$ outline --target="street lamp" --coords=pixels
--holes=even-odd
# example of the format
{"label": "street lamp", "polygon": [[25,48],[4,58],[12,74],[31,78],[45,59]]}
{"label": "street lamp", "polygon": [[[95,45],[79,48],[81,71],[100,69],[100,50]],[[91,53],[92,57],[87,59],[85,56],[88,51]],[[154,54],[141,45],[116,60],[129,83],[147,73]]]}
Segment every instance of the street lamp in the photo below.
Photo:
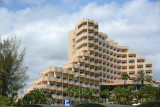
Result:
{"label": "street lamp", "polygon": [[81,75],[77,75],[73,76],[76,77],[74,78],[79,77],[79,102],[81,102],[80,99],[80,78],[81,76],[85,76],[85,74],[79,74]]}

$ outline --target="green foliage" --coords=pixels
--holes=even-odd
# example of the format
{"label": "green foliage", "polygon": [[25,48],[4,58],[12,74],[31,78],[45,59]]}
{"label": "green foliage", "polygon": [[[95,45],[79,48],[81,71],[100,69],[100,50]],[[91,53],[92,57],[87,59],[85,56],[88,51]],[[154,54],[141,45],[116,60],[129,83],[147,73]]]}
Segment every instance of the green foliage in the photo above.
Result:
{"label": "green foliage", "polygon": [[153,101],[151,102],[147,102],[142,104],[136,107],[160,107],[160,101]]}
{"label": "green foliage", "polygon": [[147,75],[144,70],[142,70],[139,72],[138,73],[135,78],[134,81],[136,83],[142,82],[141,83],[142,87],[144,85],[144,81],[148,82],[152,82],[152,80],[151,76]]}
{"label": "green foliage", "polygon": [[92,103],[92,96],[95,94],[97,94],[97,91],[96,90],[91,88],[87,88],[88,93],[88,97],[89,95]]}
{"label": "green foliage", "polygon": [[94,103],[82,103],[84,104],[79,104],[72,106],[75,107],[105,107],[105,106],[100,104]]}
{"label": "green foliage", "polygon": [[[90,100],[92,103],[93,95],[97,93],[98,92],[94,89],[88,88],[81,88],[79,89],[78,87],[78,89],[71,87],[67,87],[66,91],[69,95],[70,97],[74,96],[76,101],[77,96],[78,98],[79,96],[79,90],[80,92],[80,97],[82,98],[83,95],[83,98],[88,98],[86,99],[90,98]],[[75,102],[78,103],[78,102],[79,101]],[[87,100],[87,102],[88,102],[88,101]]]}
{"label": "green foliage", "polygon": [[98,98],[94,98],[92,102],[95,103],[103,103],[103,101],[102,100]]}
{"label": "green foliage", "polygon": [[29,93],[24,96],[22,101],[24,105],[25,104],[53,104],[54,102],[54,98],[53,100],[52,95],[43,89],[40,89],[36,88],[31,92]]}
{"label": "green foliage", "polygon": [[153,94],[154,100],[160,100],[160,84],[159,87],[155,87],[154,90]]}
{"label": "green foliage", "polygon": [[137,95],[141,100],[142,104],[144,99],[148,102],[149,101],[153,101],[154,97],[154,93],[156,90],[155,89],[157,88],[150,86],[152,85],[147,85],[142,87],[138,90]]}
{"label": "green foliage", "polygon": [[121,78],[123,81],[124,79],[124,87],[125,85],[127,80],[131,78],[130,77],[127,73],[122,73]]}
{"label": "green foliage", "polygon": [[110,92],[108,89],[104,89],[106,90],[101,91],[100,96],[103,98],[105,98],[105,104],[106,102],[106,98],[110,96],[111,93]]}
{"label": "green foliage", "polygon": [[74,94],[74,88],[72,87],[67,87],[66,91],[69,95],[71,98]]}
{"label": "green foliage", "polygon": [[0,94],[0,105],[7,106],[16,105],[16,102],[14,101],[11,102],[11,98],[6,96],[4,96]]}
{"label": "green foliage", "polygon": [[[29,77],[26,74],[27,67],[23,65],[23,62],[25,54],[25,47],[23,50],[20,46],[20,41],[15,38],[8,38],[4,40],[0,40],[0,94],[4,95],[2,96],[7,96],[7,97],[11,96],[11,102],[12,102],[14,98],[17,94],[17,92],[21,89],[23,89],[26,84],[25,85],[25,80]],[[22,50],[22,51],[20,50],[21,48]]]}
{"label": "green foliage", "polygon": [[10,104],[11,103],[9,98],[5,96],[0,95],[0,105],[9,106]]}
{"label": "green foliage", "polygon": [[132,86],[128,86],[127,88],[117,87],[113,89],[112,95],[112,99],[114,99],[114,103],[119,104],[131,104],[129,103],[133,100],[134,96],[134,90]]}

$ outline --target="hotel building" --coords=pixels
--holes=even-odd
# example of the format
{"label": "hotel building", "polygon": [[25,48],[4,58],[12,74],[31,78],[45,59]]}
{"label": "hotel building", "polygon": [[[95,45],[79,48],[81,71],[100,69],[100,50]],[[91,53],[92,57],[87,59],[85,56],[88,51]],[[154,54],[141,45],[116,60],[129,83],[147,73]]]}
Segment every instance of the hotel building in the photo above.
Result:
{"label": "hotel building", "polygon": [[[44,88],[51,93],[56,100],[57,105],[58,104],[62,104],[64,99],[68,99],[69,97],[67,93],[65,92],[66,88],[70,86],[79,88],[84,86],[88,88],[92,88],[98,91],[99,92],[99,87],[100,85],[104,85],[107,83],[115,83],[122,82],[121,77],[121,73],[126,73],[130,75],[130,80],[133,80],[135,76],[140,70],[144,70],[148,75],[153,76],[152,71],[152,63],[150,62],[146,62],[146,61],[145,57],[138,57],[137,53],[129,50],[130,49],[126,46],[119,46],[117,42],[115,42],[112,40],[108,40],[108,35],[99,31],[98,27],[98,23],[93,21],[94,20],[86,19],[78,23],[73,30],[69,32],[69,36],[68,47],[69,45],[68,54],[68,60],[64,65],[63,67],[50,67],[45,70],[41,72],[41,76],[39,79],[35,80],[32,86],[27,89],[27,93],[31,91],[35,88]],[[74,98],[70,98],[73,104],[75,102]],[[97,94],[93,96],[95,97],[99,97],[99,94]],[[79,100],[78,97],[77,100]]]}

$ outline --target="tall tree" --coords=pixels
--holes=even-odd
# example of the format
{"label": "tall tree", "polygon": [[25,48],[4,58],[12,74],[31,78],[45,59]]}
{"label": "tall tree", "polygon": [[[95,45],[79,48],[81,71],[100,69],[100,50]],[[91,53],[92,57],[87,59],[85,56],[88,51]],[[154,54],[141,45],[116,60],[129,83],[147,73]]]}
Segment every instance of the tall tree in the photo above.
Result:
{"label": "tall tree", "polygon": [[153,93],[154,100],[160,100],[160,85],[157,87],[155,87],[155,91]]}
{"label": "tall tree", "polygon": [[108,89],[104,89],[106,90],[101,91],[100,96],[101,94],[102,98],[105,98],[105,102],[106,104],[106,100],[109,95],[110,97],[110,91]]}
{"label": "tall tree", "polygon": [[97,94],[97,91],[95,89],[89,88],[88,90],[88,94],[90,97],[92,103],[92,96],[95,94]]}
{"label": "tall tree", "polygon": [[12,38],[7,37],[9,38],[2,40],[0,40],[0,94],[4,95],[5,96],[11,96],[12,99],[16,96],[18,91],[23,88],[26,84],[25,85],[25,81],[28,77],[28,75],[26,73],[27,67],[23,64],[25,53],[25,48],[21,47],[21,41],[16,39],[16,37],[10,37]]}
{"label": "tall tree", "polygon": [[152,77],[146,74],[144,70],[141,70],[141,71],[137,73],[136,77],[134,78],[134,82],[137,83],[141,82],[142,87],[144,85],[144,81],[148,82],[152,82]]}
{"label": "tall tree", "polygon": [[74,94],[74,88],[72,87],[67,87],[66,91],[70,97],[71,98]]}
{"label": "tall tree", "polygon": [[145,93],[145,87],[141,87],[138,91],[138,95],[141,97],[141,101],[143,104],[143,101]]}
{"label": "tall tree", "polygon": [[121,78],[123,81],[124,79],[124,86],[125,88],[126,81],[131,78],[130,77],[127,73],[122,73]]}
{"label": "tall tree", "polygon": [[[76,100],[79,95],[79,89],[74,88],[73,91],[73,95],[75,98],[75,102]],[[80,103],[80,102],[79,101],[79,103]]]}

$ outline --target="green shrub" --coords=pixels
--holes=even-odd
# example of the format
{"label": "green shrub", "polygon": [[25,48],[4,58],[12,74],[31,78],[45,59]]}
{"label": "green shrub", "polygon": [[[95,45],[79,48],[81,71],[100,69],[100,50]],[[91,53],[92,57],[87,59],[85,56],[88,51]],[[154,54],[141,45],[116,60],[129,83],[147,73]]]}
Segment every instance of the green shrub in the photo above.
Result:
{"label": "green shrub", "polygon": [[84,103],[82,104],[78,104],[71,107],[105,107],[105,106],[100,104],[94,103]]}
{"label": "green shrub", "polygon": [[136,106],[139,107],[160,107],[160,101],[154,101],[150,102],[146,102],[141,104],[142,105]]}

